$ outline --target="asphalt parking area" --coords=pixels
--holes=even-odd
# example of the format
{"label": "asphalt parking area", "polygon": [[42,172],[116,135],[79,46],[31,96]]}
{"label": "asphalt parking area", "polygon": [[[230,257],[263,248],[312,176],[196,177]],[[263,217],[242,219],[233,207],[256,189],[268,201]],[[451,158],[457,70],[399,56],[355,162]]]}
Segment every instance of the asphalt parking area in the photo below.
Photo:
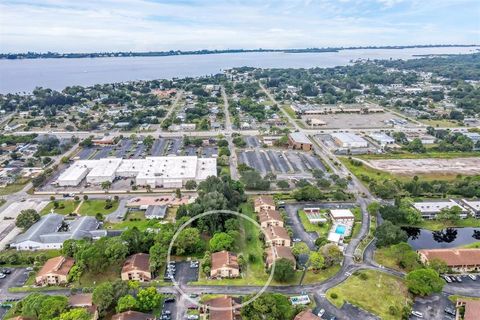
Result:
{"label": "asphalt parking area", "polygon": [[[435,294],[425,297],[417,297],[414,303],[413,310],[419,312],[423,315],[423,319],[442,320],[455,319],[455,317],[444,312],[445,308],[450,308],[455,310],[455,304],[449,300],[447,294]],[[411,315],[409,319],[414,320],[419,318],[413,315]]]}
{"label": "asphalt parking area", "polygon": [[[7,268],[12,272],[9,274],[7,274],[5,278],[1,279],[0,280],[0,295],[4,295],[8,293],[8,288],[14,287],[23,286],[27,279],[28,279],[29,273],[26,269],[27,268]],[[0,268],[1,271],[4,268]]]}
{"label": "asphalt parking area", "polygon": [[[175,264],[175,276],[174,276],[176,280],[179,284],[186,284],[189,282],[198,281],[198,277],[199,269],[198,267],[192,268],[190,266],[190,261],[176,261]],[[166,277],[166,272],[165,275]]]}

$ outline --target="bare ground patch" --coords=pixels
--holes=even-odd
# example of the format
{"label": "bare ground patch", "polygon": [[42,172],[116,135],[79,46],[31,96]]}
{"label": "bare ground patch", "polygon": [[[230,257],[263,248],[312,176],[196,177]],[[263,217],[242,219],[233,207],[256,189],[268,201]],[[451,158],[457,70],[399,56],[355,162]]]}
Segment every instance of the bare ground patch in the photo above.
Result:
{"label": "bare ground patch", "polygon": [[395,160],[391,159],[379,160],[371,160],[365,161],[368,165],[375,169],[389,172],[395,174],[405,175],[418,174],[439,174],[454,175],[458,174],[467,175],[473,175],[480,174],[480,157],[470,157],[468,158],[438,159],[399,159]]}

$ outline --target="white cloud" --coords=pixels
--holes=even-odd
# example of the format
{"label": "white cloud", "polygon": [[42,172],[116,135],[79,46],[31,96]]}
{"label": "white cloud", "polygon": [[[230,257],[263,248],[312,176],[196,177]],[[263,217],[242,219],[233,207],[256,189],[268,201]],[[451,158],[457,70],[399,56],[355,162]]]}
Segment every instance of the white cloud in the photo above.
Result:
{"label": "white cloud", "polygon": [[[472,33],[472,27],[446,24],[439,16],[448,6],[448,1],[388,0],[361,1],[357,0],[323,0],[315,1],[301,0],[289,1],[285,0],[224,2],[212,0],[202,1],[193,1],[101,0],[67,1],[55,0],[33,1],[10,1],[0,0],[0,50],[4,52],[35,51],[85,52],[90,51],[142,51],[146,50],[252,48],[276,48],[371,45],[416,44],[421,43],[478,42],[478,34]],[[416,10],[393,10],[400,6],[408,5]],[[429,10],[427,2],[432,2]],[[465,11],[456,14],[464,15]]]}

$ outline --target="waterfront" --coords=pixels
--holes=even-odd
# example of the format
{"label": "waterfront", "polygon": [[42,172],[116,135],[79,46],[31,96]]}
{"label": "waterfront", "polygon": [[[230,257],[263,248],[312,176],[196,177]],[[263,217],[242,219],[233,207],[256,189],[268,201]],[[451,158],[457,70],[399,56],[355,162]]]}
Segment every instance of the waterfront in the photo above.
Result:
{"label": "waterfront", "polygon": [[432,231],[424,229],[414,228],[404,228],[409,236],[408,242],[414,250],[424,249],[450,248],[463,246],[480,241],[480,228],[448,228],[438,231]]}
{"label": "waterfront", "polygon": [[420,55],[470,53],[477,51],[479,47],[439,47],[437,48],[379,49],[342,50],[338,52],[310,53],[283,53],[277,52],[255,53],[237,53],[151,57],[86,58],[72,59],[50,59],[0,60],[0,93],[30,92],[38,86],[60,90],[67,86],[76,85],[90,86],[95,84],[141,80],[166,79],[209,75],[219,73],[228,68],[245,66],[267,68],[297,68],[330,67],[346,65],[353,61],[360,59],[410,59]]}

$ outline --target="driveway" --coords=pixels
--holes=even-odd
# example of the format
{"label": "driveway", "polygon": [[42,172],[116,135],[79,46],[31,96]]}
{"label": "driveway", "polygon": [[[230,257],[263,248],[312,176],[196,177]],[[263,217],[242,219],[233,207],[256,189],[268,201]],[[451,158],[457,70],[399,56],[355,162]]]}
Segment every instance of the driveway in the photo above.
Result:
{"label": "driveway", "polygon": [[127,202],[127,199],[121,199],[119,203],[118,207],[115,211],[111,213],[106,216],[106,221],[111,222],[119,222],[123,221],[128,210],[126,206]]}
{"label": "driveway", "polygon": [[11,274],[8,274],[5,279],[0,279],[0,300],[4,300],[5,299],[7,294],[8,294],[8,288],[14,287],[23,286],[24,284],[28,278],[29,272],[25,270],[27,269],[25,268],[8,268],[11,270]]}

